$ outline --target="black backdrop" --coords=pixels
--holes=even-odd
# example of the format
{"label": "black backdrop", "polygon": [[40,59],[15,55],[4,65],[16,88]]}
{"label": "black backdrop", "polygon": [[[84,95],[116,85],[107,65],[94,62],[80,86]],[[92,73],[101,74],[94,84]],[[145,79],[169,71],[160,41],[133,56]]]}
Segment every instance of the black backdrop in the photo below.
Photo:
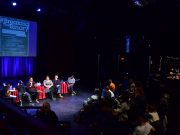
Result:
{"label": "black backdrop", "polygon": [[[179,48],[178,50],[180,34],[179,26],[180,22],[179,17],[180,13],[179,7],[172,2],[167,4],[165,1],[151,3],[142,7],[136,7],[132,5],[132,1],[125,1],[121,3],[117,1],[82,1],[78,4],[70,0],[69,3],[60,4],[52,3],[48,1],[45,1],[44,10],[46,12],[38,13],[32,11],[36,3],[24,2],[24,6],[18,6],[21,8],[10,8],[6,2],[1,2],[0,7],[0,14],[6,16],[30,20],[38,22],[38,52],[36,60],[36,69],[34,73],[35,78],[43,80],[48,73],[52,78],[56,73],[65,78],[74,73],[76,77],[81,79],[81,82],[85,81],[87,83],[96,82],[98,78],[97,73],[104,78],[119,76],[117,68],[118,62],[118,55],[128,57],[128,62],[122,63],[120,62],[119,68],[120,66],[119,74],[124,70],[129,70],[136,74],[141,74],[146,75],[148,68],[148,58],[149,54],[159,58],[159,56],[179,56]],[[126,54],[124,48],[124,36],[129,35],[132,37],[132,51],[130,54]],[[99,69],[99,73],[98,71],[98,54],[100,54]],[[148,47],[149,43],[152,47]]]}

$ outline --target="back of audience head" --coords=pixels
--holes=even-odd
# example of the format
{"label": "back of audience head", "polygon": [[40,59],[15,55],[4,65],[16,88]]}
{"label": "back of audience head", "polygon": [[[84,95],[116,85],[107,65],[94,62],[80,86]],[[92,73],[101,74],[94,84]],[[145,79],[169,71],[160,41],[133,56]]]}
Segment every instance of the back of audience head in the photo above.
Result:
{"label": "back of audience head", "polygon": [[95,88],[94,90],[94,94],[97,95],[99,95],[100,97],[101,92],[100,94],[100,89],[99,88]]}
{"label": "back of audience head", "polygon": [[50,111],[51,109],[50,104],[48,102],[44,102],[42,106],[42,110]]}
{"label": "back of audience head", "polygon": [[151,104],[150,104],[147,106],[148,112],[152,113],[150,112],[156,112],[156,108],[155,105]]}
{"label": "back of audience head", "polygon": [[141,82],[138,81],[134,84],[136,85],[135,92],[135,96],[139,96],[144,95],[143,87]]}
{"label": "back of audience head", "polygon": [[141,125],[147,122],[149,118],[148,119],[148,115],[140,115],[137,120],[137,124],[140,125]]}
{"label": "back of audience head", "polygon": [[112,79],[109,79],[108,82],[109,84],[113,82]]}

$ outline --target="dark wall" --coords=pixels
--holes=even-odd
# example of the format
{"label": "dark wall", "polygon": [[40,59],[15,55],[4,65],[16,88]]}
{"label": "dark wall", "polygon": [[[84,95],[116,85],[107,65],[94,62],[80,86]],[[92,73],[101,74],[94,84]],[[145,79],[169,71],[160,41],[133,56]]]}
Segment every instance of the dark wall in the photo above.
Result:
{"label": "dark wall", "polygon": [[[46,1],[43,12],[38,14],[32,11],[33,4],[31,5],[27,4],[20,8],[4,8],[7,6],[2,4],[0,11],[2,15],[24,19],[38,21],[38,52],[36,60],[36,71],[33,75],[42,80],[48,74],[53,77],[55,73],[65,78],[70,75],[73,74],[86,83],[95,82],[100,78],[118,77],[123,72],[130,71],[136,74],[147,74],[148,66],[148,58],[149,54],[157,57],[161,55],[174,55],[179,56],[179,52],[178,48],[180,41],[179,16],[180,12],[179,8],[174,5],[162,5],[159,3],[151,3],[143,7],[138,7],[134,6],[131,0],[123,0],[121,4],[117,1],[90,1],[82,1],[78,4],[72,1],[63,3],[56,4],[52,2]],[[130,54],[125,54],[124,37],[129,34],[132,38],[132,48]],[[118,55],[128,57],[125,62],[119,62],[119,71],[118,68]],[[100,55],[99,64],[98,62],[98,53]],[[147,48],[150,43],[151,48]],[[99,72],[98,70],[98,66],[99,65]]]}
{"label": "dark wall", "polygon": [[69,75],[73,74],[74,62],[74,44],[72,34],[71,26],[72,25],[63,23],[63,21],[53,20],[44,20],[38,23],[38,48],[37,63],[38,67],[37,69],[37,73],[42,76],[49,75],[53,77],[55,75],[53,74],[65,75]]}

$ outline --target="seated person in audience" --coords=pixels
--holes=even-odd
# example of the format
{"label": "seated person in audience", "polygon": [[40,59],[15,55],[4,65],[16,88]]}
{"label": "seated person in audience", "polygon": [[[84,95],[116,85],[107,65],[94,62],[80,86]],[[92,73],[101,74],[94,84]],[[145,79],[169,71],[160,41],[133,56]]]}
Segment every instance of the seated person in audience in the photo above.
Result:
{"label": "seated person in audience", "polygon": [[162,98],[161,96],[160,100],[157,111],[158,111],[158,114],[160,118],[160,120],[162,124],[162,128],[164,135],[166,133],[168,125],[168,120],[167,116],[169,108],[170,99],[170,95],[167,93],[163,93]]}
{"label": "seated person in audience", "polygon": [[114,93],[116,89],[115,83],[112,81],[112,79],[107,80],[109,81],[109,89]]}
{"label": "seated person in audience", "polygon": [[27,96],[29,102],[31,103],[32,101],[31,96],[27,91],[26,93],[25,87],[22,81],[20,79],[16,87],[16,88],[18,91],[19,96],[21,105],[22,105],[22,98],[23,96]]}
{"label": "seated person in audience", "polygon": [[38,119],[42,121],[48,125],[54,127],[57,125],[58,119],[58,118],[54,111],[52,111],[49,103],[48,102],[44,102],[42,108],[39,110],[38,110],[36,114],[37,118]]}
{"label": "seated person in audience", "polygon": [[146,121],[148,121],[146,117],[144,116],[140,116],[138,119],[138,121],[137,126],[136,126],[134,131],[133,134],[136,135],[149,135],[150,133],[155,131],[154,127],[150,124]]}
{"label": "seated person in audience", "polygon": [[160,99],[160,101],[158,107],[158,111],[160,118],[162,118],[167,115],[168,110],[169,110],[170,96],[168,93],[164,93]]}
{"label": "seated person in audience", "polygon": [[149,104],[147,107],[147,113],[149,117],[149,121],[152,126],[156,129],[156,134],[161,135],[162,135],[164,131],[163,132],[164,128],[164,127],[163,123],[162,125],[163,119],[160,119],[159,115],[154,104]]}
{"label": "seated person in audience", "polygon": [[112,109],[112,106],[116,105],[114,104],[115,102],[115,96],[113,92],[109,89],[109,86],[105,86],[104,90],[105,92],[104,96],[100,98],[102,99],[101,102],[103,105],[102,104],[103,107],[101,108],[108,108],[109,109],[109,113],[113,114],[112,113],[112,110],[110,112],[110,107]]}
{"label": "seated person in audience", "polygon": [[73,74],[72,76],[68,77],[67,84],[68,82],[68,89],[72,95],[75,95],[76,94],[74,90],[75,79]]}
{"label": "seated person in audience", "polygon": [[53,81],[53,84],[55,93],[58,93],[59,97],[62,98],[64,97],[61,95],[61,88],[60,83],[61,83],[59,79],[58,80],[58,75],[55,75],[55,77]]}
{"label": "seated person in audience", "polygon": [[93,103],[99,100],[100,98],[100,92],[99,88],[95,88],[94,93],[91,97],[86,100],[85,99],[83,105],[85,106]]}
{"label": "seated person in audience", "polygon": [[135,92],[136,86],[136,85],[133,79],[131,77],[129,80],[129,93],[133,94]]}
{"label": "seated person in audience", "polygon": [[91,97],[92,100],[99,100],[100,98],[100,89],[99,88],[95,88],[94,93]]}
{"label": "seated person in audience", "polygon": [[36,89],[36,83],[34,82],[32,76],[31,78],[30,76],[29,81],[26,86],[26,89],[28,93],[32,96],[33,95],[35,95],[36,101],[38,103],[39,103],[38,98],[39,100],[39,94]]}
{"label": "seated person in audience", "polygon": [[123,77],[122,81],[119,85],[121,90],[121,94],[126,93],[129,87],[128,84],[129,83],[128,76],[126,75],[124,76]]}
{"label": "seated person in audience", "polygon": [[149,116],[150,114],[150,120],[149,118],[150,123],[156,122],[160,120],[159,116],[156,109],[154,105],[150,104],[149,104],[147,109]]}
{"label": "seated person in audience", "polygon": [[104,87],[101,94],[101,98],[104,98],[107,94],[106,88],[107,86],[110,91],[108,92],[113,92],[113,95],[116,88],[115,84],[112,82],[112,79],[110,79],[106,81],[104,85]]}
{"label": "seated person in audience", "polygon": [[50,80],[49,76],[46,76],[46,78],[43,82],[43,84],[45,88],[45,93],[48,94],[46,93],[50,94],[51,99],[53,99],[54,101],[53,90],[53,86],[52,88],[53,84],[52,80]]}
{"label": "seated person in audience", "polygon": [[128,111],[130,108],[129,101],[128,100],[129,98],[127,94],[123,94],[121,97],[120,101],[117,107],[118,108],[113,109],[112,113],[113,115],[118,117],[118,121],[127,121],[128,119]]}
{"label": "seated person in audience", "polygon": [[90,119],[90,121],[89,120],[86,122],[90,122],[92,125],[92,123],[96,121],[97,117],[95,116],[97,116],[101,113],[98,113],[99,109],[100,99],[101,93],[100,95],[100,90],[99,88],[95,88],[93,95],[85,100],[84,99],[83,108],[81,108],[79,112],[75,118],[76,122],[81,122],[81,120],[85,120],[86,121],[88,119]]}
{"label": "seated person in audience", "polygon": [[139,115],[145,114],[147,107],[147,101],[146,97],[144,93],[143,87],[141,82],[136,82],[136,88],[133,95],[135,97],[130,96],[131,108],[132,108],[134,109],[136,114]]}
{"label": "seated person in audience", "polygon": [[110,88],[110,86],[106,86],[105,89],[105,98],[114,98],[115,96],[113,92]]}

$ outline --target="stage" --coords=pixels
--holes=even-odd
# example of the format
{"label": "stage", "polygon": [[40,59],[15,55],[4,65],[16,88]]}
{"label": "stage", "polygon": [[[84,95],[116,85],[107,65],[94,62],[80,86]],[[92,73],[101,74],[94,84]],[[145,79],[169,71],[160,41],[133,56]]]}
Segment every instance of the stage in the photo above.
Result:
{"label": "stage", "polygon": [[[72,96],[73,95],[67,94],[63,96],[65,97],[61,98],[56,97],[55,100],[50,99],[38,100],[41,102],[39,103],[34,102],[31,104],[28,103],[21,106],[19,107],[24,108],[38,108],[42,106],[43,102],[48,101],[50,103],[51,107],[52,110],[55,111],[56,115],[58,116],[59,120],[64,120],[62,121],[70,120],[72,119],[74,114],[80,110],[83,106],[83,101],[89,97],[92,93],[81,90],[76,92],[78,93],[77,94]],[[33,109],[28,109],[31,110],[30,113],[31,114],[33,115]]]}
{"label": "stage", "polygon": [[[63,133],[64,134],[90,134],[88,135],[94,134],[94,131],[91,130],[88,125],[84,125],[76,123],[74,120],[75,116],[80,110],[83,106],[83,101],[85,100],[93,94],[93,90],[89,90],[81,88],[81,90],[77,90],[76,93],[77,94],[73,96],[69,94],[64,95],[64,98],[56,98],[56,100],[49,99],[41,100],[40,99],[40,103],[26,104],[22,105],[24,106],[19,106],[22,110],[26,110],[29,115],[35,116],[37,109],[40,109],[44,101],[48,101],[50,103],[51,107],[51,109],[55,112],[58,117],[59,121],[63,124],[68,124],[67,127],[63,128],[62,127]],[[30,109],[27,109],[28,108]]]}

